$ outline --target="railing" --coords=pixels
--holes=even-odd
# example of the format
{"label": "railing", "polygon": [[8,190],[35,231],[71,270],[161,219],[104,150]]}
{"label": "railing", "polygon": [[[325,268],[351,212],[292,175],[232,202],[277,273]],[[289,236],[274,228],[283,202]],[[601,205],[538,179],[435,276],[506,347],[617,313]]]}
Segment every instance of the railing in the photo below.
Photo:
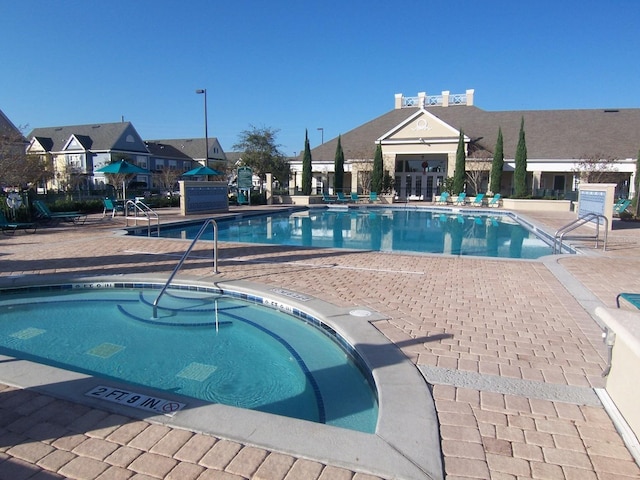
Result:
{"label": "railing", "polygon": [[[438,106],[443,106],[445,102],[444,97],[441,93],[437,95],[431,95],[407,97],[402,97],[401,107],[404,108]],[[467,93],[463,94],[449,94],[447,104],[448,106],[457,105],[466,105],[468,100],[467,97]]]}
{"label": "railing", "polygon": [[596,230],[594,235],[583,235],[568,237],[566,238],[577,239],[595,239],[595,248],[598,248],[599,244],[599,232],[601,220],[603,220],[605,227],[603,246],[603,251],[606,251],[606,247],[608,234],[608,218],[602,215],[593,213],[588,213],[562,227],[555,232],[552,254],[562,253],[562,244],[566,234],[587,223],[590,222],[596,221]]}
{"label": "railing", "polygon": [[[143,217],[147,219],[148,227],[148,236],[151,236],[151,217],[153,216],[156,221],[156,233],[158,237],[160,233],[159,217],[158,214],[147,205],[140,200],[128,200],[125,204],[124,209],[126,222],[126,226],[129,226],[129,218],[134,218],[134,225],[137,225],[138,218],[143,218],[138,216],[138,213],[141,213]],[[133,217],[129,216],[130,208],[134,213]]]}
{"label": "railing", "polygon": [[218,240],[218,227],[216,221],[213,219],[208,219],[202,226],[196,235],[194,239],[179,261],[177,265],[172,272],[157,297],[153,303],[153,319],[157,319],[157,313],[159,301],[175,276],[198,241],[210,223],[213,228],[214,245],[213,246],[213,265],[215,274],[219,273],[218,270],[218,250],[217,246]]}

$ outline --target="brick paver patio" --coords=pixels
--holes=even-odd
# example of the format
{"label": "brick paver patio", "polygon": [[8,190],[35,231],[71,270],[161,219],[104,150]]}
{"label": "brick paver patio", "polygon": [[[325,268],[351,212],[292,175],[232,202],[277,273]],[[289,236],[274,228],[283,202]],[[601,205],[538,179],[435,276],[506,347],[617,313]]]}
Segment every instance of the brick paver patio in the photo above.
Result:
{"label": "brick paver patio", "polygon": [[[557,277],[548,262],[426,256],[221,244],[218,281],[242,279],[297,291],[342,306],[366,306],[389,318],[374,325],[412,360],[431,384],[439,423],[444,472],[447,479],[596,479],[603,480],[640,478],[640,470],[601,404],[570,399],[603,387],[606,353],[596,321]],[[377,478],[376,472],[346,470],[338,466],[199,433],[180,430],[95,409],[26,390],[0,385],[0,479],[50,478],[105,479],[109,478],[244,479],[341,479],[366,480]],[[185,242],[114,235],[114,229],[124,221],[91,216],[86,225],[39,229],[36,234],[0,237],[0,276],[43,274],[85,275],[170,273],[186,246]],[[590,248],[590,255],[557,257],[556,265],[606,306],[615,306],[615,295],[622,291],[640,292],[640,228],[623,228],[611,232],[608,253]],[[201,243],[183,269],[184,274],[199,276],[211,275],[210,247]],[[526,214],[552,231],[574,218],[573,214]],[[163,222],[175,218],[172,212],[160,212]]]}

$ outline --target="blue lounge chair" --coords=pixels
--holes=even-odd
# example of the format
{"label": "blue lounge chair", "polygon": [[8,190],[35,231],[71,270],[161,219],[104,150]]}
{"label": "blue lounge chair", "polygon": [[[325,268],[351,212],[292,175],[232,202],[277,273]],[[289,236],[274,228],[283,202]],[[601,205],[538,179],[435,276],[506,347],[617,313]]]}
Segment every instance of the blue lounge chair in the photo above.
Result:
{"label": "blue lounge chair", "polygon": [[499,194],[495,194],[491,201],[488,202],[487,206],[490,207],[496,207],[496,208],[500,206],[501,195]]}
{"label": "blue lounge chair", "polygon": [[103,201],[103,218],[106,216],[107,212],[111,212],[112,219],[114,218],[117,212],[124,212],[124,206],[118,203],[114,200],[106,197]]}
{"label": "blue lounge chair", "polygon": [[471,204],[471,206],[478,207],[482,206],[483,204],[485,194],[483,193],[478,193],[475,197],[474,201]]}
{"label": "blue lounge chair", "polygon": [[639,309],[640,309],[640,294],[634,293],[621,293],[617,295],[616,300],[616,304],[619,309],[620,307],[620,300],[621,298],[625,300],[635,307]]}
{"label": "blue lounge chair", "polygon": [[455,205],[464,205],[466,200],[466,194],[465,192],[461,192],[457,197],[455,201],[454,202]]}
{"label": "blue lounge chair", "polygon": [[614,206],[613,211],[614,215],[618,215],[618,216],[628,208],[631,203],[631,200],[625,199],[620,199]]}
{"label": "blue lounge chair", "polygon": [[370,192],[369,197],[369,203],[378,203],[381,201],[378,197],[377,192]]}
{"label": "blue lounge chair", "polygon": [[246,195],[242,192],[238,192],[237,197],[237,204],[240,205],[248,204],[249,203]]}
{"label": "blue lounge chair", "polygon": [[358,203],[360,200],[358,194],[355,192],[351,192],[350,197],[351,201],[355,203]]}
{"label": "blue lounge chair", "polygon": [[322,194],[323,198],[323,201],[326,203],[335,203],[335,199],[331,198],[327,193],[323,192]]}
{"label": "blue lounge chair", "polygon": [[7,219],[3,211],[0,209],[0,227],[2,231],[5,235],[9,235],[13,234],[18,230],[23,230],[27,233],[35,233],[37,228],[37,224],[30,222],[12,222]]}
{"label": "blue lounge chair", "polygon": [[440,194],[439,198],[435,203],[437,204],[446,205],[448,202],[450,196],[448,192],[445,191]]}
{"label": "blue lounge chair", "polygon": [[70,222],[76,224],[84,224],[88,215],[78,212],[73,212],[69,211],[65,212],[52,212],[46,204],[40,200],[36,200],[32,203],[36,210],[36,216],[41,222],[57,224],[62,220],[63,221]]}
{"label": "blue lounge chair", "polygon": [[346,198],[343,192],[337,192],[337,203],[348,203],[349,201],[350,200]]}

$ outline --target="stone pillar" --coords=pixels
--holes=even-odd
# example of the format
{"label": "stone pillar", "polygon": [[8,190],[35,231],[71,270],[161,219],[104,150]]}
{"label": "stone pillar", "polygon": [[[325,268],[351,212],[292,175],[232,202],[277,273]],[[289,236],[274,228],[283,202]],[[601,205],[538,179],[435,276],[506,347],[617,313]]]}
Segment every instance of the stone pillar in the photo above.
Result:
{"label": "stone pillar", "polygon": [[272,194],[273,186],[273,174],[271,173],[266,173],[266,186],[265,190],[266,196],[266,201],[269,206],[273,203],[273,192]]}
{"label": "stone pillar", "polygon": [[449,101],[450,91],[442,91],[442,107],[448,107],[449,105]]}
{"label": "stone pillar", "polygon": [[403,95],[402,93],[398,93],[396,94],[395,95],[395,104],[394,109],[401,109],[402,107],[402,101]]}
{"label": "stone pillar", "polygon": [[418,96],[419,106],[422,108],[426,106],[426,92],[418,92]]}
{"label": "stone pillar", "polygon": [[467,89],[466,92],[466,98],[467,100],[466,105],[471,106],[473,106],[474,102],[474,89]]}

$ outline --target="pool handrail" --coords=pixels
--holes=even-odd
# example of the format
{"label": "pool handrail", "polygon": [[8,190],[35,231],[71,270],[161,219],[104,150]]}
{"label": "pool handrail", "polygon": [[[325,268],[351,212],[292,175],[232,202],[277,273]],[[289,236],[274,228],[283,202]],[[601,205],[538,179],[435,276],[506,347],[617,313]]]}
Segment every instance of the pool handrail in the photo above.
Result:
{"label": "pool handrail", "polygon": [[[126,226],[129,226],[129,218],[133,218],[134,223],[137,227],[137,222],[138,218],[146,218],[148,225],[148,236],[151,237],[151,217],[153,216],[156,221],[156,233],[158,237],[160,234],[159,215],[147,205],[139,199],[134,200],[127,200],[124,206],[124,210]],[[129,210],[133,211],[133,217],[129,216]],[[142,213],[142,217],[138,217],[138,212]]]}
{"label": "pool handrail", "polygon": [[603,251],[606,251],[608,232],[608,219],[606,216],[591,212],[589,212],[557,230],[555,233],[552,254],[562,253],[563,242],[566,234],[589,222],[594,222],[596,225],[595,235],[583,235],[568,237],[566,238],[577,239],[591,239],[595,240],[595,248],[598,248],[599,244],[599,235],[601,220],[605,227],[604,230]]}
{"label": "pool handrail", "polygon": [[153,303],[153,319],[157,319],[158,304],[162,296],[179,270],[197,242],[205,231],[209,224],[211,224],[213,228],[213,237],[214,241],[213,252],[213,265],[215,274],[219,273],[217,265],[218,263],[218,250],[217,246],[218,240],[218,226],[216,221],[212,218],[205,221],[200,229],[172,272]]}

